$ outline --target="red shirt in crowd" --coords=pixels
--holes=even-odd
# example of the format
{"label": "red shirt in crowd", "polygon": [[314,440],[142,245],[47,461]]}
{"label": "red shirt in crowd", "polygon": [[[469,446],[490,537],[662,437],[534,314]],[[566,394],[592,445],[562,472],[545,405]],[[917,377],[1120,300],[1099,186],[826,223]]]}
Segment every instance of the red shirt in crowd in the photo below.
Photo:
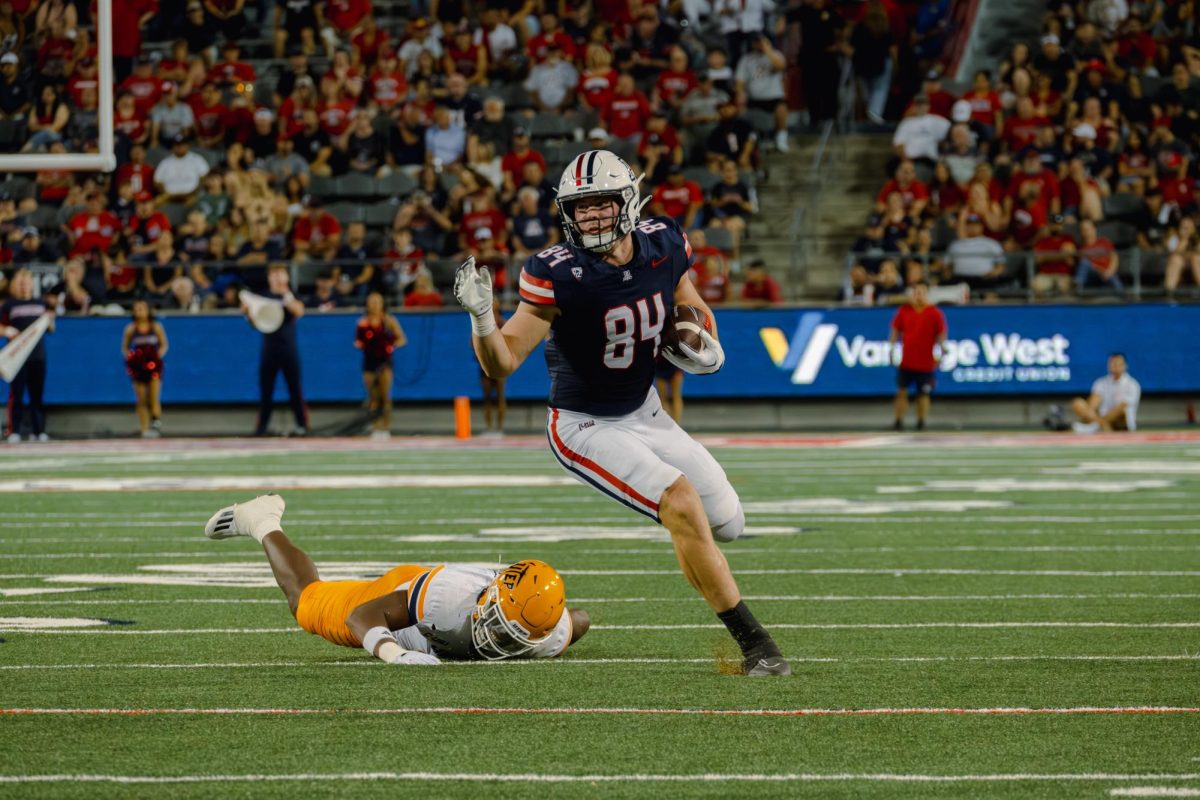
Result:
{"label": "red shirt in crowd", "polygon": [[[1065,246],[1069,245],[1073,248],[1075,244],[1074,238],[1065,233],[1054,234],[1048,233],[1036,242],[1033,249],[1036,253],[1061,253]],[[1060,259],[1043,261],[1037,265],[1038,274],[1071,274],[1073,270],[1071,264],[1071,256],[1063,255]]]}
{"label": "red shirt in crowd", "polygon": [[414,290],[406,296],[403,304],[405,308],[422,307],[438,307],[443,305],[443,300],[441,294],[435,291],[423,292]]}
{"label": "red shirt in crowd", "polygon": [[1009,186],[1009,196],[1015,199],[1021,195],[1023,187],[1027,184],[1037,184],[1039,191],[1039,196],[1042,202],[1049,208],[1052,200],[1059,197],[1061,193],[1061,188],[1058,180],[1052,171],[1043,168],[1041,172],[1034,174],[1027,173],[1023,170],[1018,170],[1014,173]]}
{"label": "red shirt in crowd", "polygon": [[149,217],[143,218],[135,215],[130,221],[129,231],[131,239],[136,240],[134,244],[147,244],[157,241],[163,232],[172,230],[171,222],[163,212],[155,211]]}
{"label": "red shirt in crowd", "polygon": [[560,29],[549,36],[542,32],[530,39],[527,46],[529,54],[536,64],[545,61],[548,47],[552,40],[561,48],[564,59],[572,62],[575,57],[575,41],[566,33]]}
{"label": "red shirt in crowd", "polygon": [[352,101],[343,99],[333,103],[323,103],[318,106],[318,114],[322,128],[330,137],[340,135],[347,129],[351,121],[355,107]]}
{"label": "red shirt in crowd", "polygon": [[401,253],[393,248],[385,253],[379,266],[381,272],[396,271],[399,275],[401,284],[411,283],[419,272],[425,265],[425,253],[423,249],[414,247],[406,253]]}
{"label": "red shirt in crowd", "polygon": [[529,162],[535,162],[539,164],[544,172],[546,168],[546,163],[542,154],[532,149],[527,149],[524,154],[519,154],[515,151],[511,150],[504,155],[501,162],[502,171],[510,177],[516,185],[521,185],[524,165]]}
{"label": "red shirt in crowd", "polygon": [[373,12],[371,0],[327,0],[325,7],[325,18],[337,29],[341,31],[349,31],[358,26],[364,17]]}
{"label": "red shirt in crowd", "polygon": [[1111,267],[1115,253],[1115,247],[1107,237],[1099,236],[1092,244],[1080,243],[1078,251],[1079,255],[1088,259],[1095,268],[1100,271],[1105,271]]}
{"label": "red shirt in crowd", "polygon": [[469,78],[475,74],[477,67],[479,54],[482,50],[482,45],[473,43],[465,50],[461,50],[452,45],[447,47],[445,52],[453,63],[456,72]]}
{"label": "red shirt in crowd", "polygon": [[93,69],[90,76],[76,75],[69,79],[66,85],[66,91],[70,98],[73,107],[78,109],[83,107],[83,95],[86,90],[91,89],[97,91],[97,103],[98,99],[99,80],[97,72]]}
{"label": "red shirt in crowd", "polygon": [[664,102],[672,103],[685,97],[697,84],[695,74],[689,69],[679,72],[668,69],[661,72],[656,81],[656,87],[660,96]]}
{"label": "red shirt in crowd", "polygon": [[[142,34],[139,19],[147,13],[157,13],[159,9],[159,0],[120,0],[112,3],[112,44],[113,56],[121,58],[135,58],[141,51]],[[91,0],[91,19],[97,19],[97,0]]]}
{"label": "red shirt in crowd", "polygon": [[377,28],[373,36],[369,40],[365,31],[361,31],[352,38],[352,45],[358,49],[362,63],[368,65],[374,65],[378,60],[380,51],[390,44],[390,34]]}
{"label": "red shirt in crowd", "polygon": [[631,94],[625,96],[613,95],[602,114],[609,134],[612,138],[623,139],[628,138],[641,132],[650,116],[650,104],[642,91],[636,90]]}
{"label": "red shirt in crowd", "polygon": [[914,179],[907,186],[903,186],[894,178],[886,182],[877,196],[877,202],[881,205],[885,204],[888,196],[894,192],[899,193],[903,200],[903,204],[906,211],[910,211],[917,200],[929,200],[929,188],[924,182]]}
{"label": "red shirt in crowd", "polygon": [[782,292],[776,280],[768,275],[764,275],[762,280],[756,284],[749,282],[744,284],[740,298],[745,301],[764,301],[770,303],[782,303]]}
{"label": "red shirt in crowd", "polygon": [[102,252],[107,252],[112,242],[121,229],[120,221],[112,212],[104,211],[94,214],[83,211],[73,215],[68,224],[73,242],[70,255],[85,255],[91,252],[93,248],[97,248]]}
{"label": "red shirt in crowd", "polygon": [[154,170],[148,163],[136,164],[127,161],[119,166],[116,173],[116,182],[118,186],[124,183],[131,184],[134,196],[144,191],[154,192],[153,180]]}
{"label": "red shirt in crowd", "polygon": [[228,110],[223,104],[219,102],[211,106],[205,106],[200,94],[193,94],[186,99],[191,107],[196,121],[196,128],[197,134],[200,139],[209,141],[223,137],[226,127]]}
{"label": "red shirt in crowd", "polygon": [[406,78],[402,70],[384,71],[378,67],[371,74],[369,80],[370,96],[381,108],[389,109],[395,106],[407,95],[408,89]]}
{"label": "red shirt in crowd", "polygon": [[214,65],[208,74],[206,81],[219,84],[234,83],[242,82],[247,83],[253,83],[257,76],[254,67],[249,63],[237,61],[225,61]]}
{"label": "red shirt in crowd", "polygon": [[1048,120],[1044,117],[1036,115],[1027,119],[1023,118],[1018,115],[1013,115],[1006,120],[1002,135],[1011,152],[1018,152],[1026,146],[1033,144],[1039,127],[1050,124]]}
{"label": "red shirt in crowd", "polygon": [[675,186],[668,181],[661,184],[654,190],[652,197],[653,201],[662,204],[664,214],[671,217],[680,218],[686,214],[692,203],[702,203],[704,199],[703,192],[699,184],[691,180],[686,180],[681,185]]}
{"label": "red shirt in crowd", "polygon": [[611,69],[602,75],[582,73],[576,90],[578,95],[593,109],[600,111],[606,110],[612,97],[617,78],[617,72]]}
{"label": "red shirt in crowd", "polygon": [[115,131],[123,134],[132,141],[139,142],[144,138],[148,131],[145,116],[135,107],[130,116],[124,117],[119,111],[115,111],[113,122]]}
{"label": "red shirt in crowd", "polygon": [[139,114],[145,116],[158,102],[162,96],[161,80],[154,76],[140,77],[136,75],[130,75],[118,87],[117,94],[127,92],[132,95]]}
{"label": "red shirt in crowd", "polygon": [[939,338],[945,335],[947,331],[946,319],[940,309],[932,305],[926,305],[919,311],[911,304],[906,304],[897,310],[890,327],[901,337],[902,349],[901,368],[917,372],[933,372],[937,369],[938,363],[933,354],[933,349]]}
{"label": "red shirt in crowd", "polygon": [[313,211],[308,217],[299,216],[294,223],[292,231],[292,242],[302,242],[317,243],[340,234],[342,230],[340,223],[332,214],[322,211]]}
{"label": "red shirt in crowd", "polygon": [[677,133],[672,127],[668,125],[660,132],[653,133],[644,130],[639,140],[638,151],[638,155],[644,155],[649,146],[664,146],[672,151],[680,145]]}
{"label": "red shirt in crowd", "polygon": [[971,119],[981,124],[990,126],[995,123],[995,113],[1003,108],[998,94],[994,91],[989,91],[982,95],[972,92],[964,95],[962,99],[967,100],[971,107]]}
{"label": "red shirt in crowd", "polygon": [[468,247],[477,247],[479,240],[479,232],[485,228],[489,231],[492,239],[498,241],[506,228],[506,218],[502,212],[494,208],[490,208],[482,211],[473,211],[464,215],[460,224],[460,231],[464,236]]}

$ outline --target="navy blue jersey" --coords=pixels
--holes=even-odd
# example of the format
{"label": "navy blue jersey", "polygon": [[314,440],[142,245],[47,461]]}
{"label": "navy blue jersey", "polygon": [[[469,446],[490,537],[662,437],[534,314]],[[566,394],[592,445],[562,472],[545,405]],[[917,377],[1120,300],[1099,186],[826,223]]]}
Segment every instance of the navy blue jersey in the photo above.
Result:
{"label": "navy blue jersey", "polygon": [[663,328],[673,311],[675,287],[688,270],[692,259],[691,247],[678,223],[664,216],[643,220],[633,232],[634,255],[626,265],[616,267],[590,251],[564,243],[549,248],[529,258],[524,265],[519,282],[521,300],[537,306],[556,306],[561,312],[554,320],[544,353],[551,379],[549,406],[596,416],[621,416],[632,412],[644,402],[654,379],[655,362]]}
{"label": "navy blue jersey", "polygon": [[[49,309],[45,301],[41,299],[20,300],[15,298],[9,298],[0,305],[0,326],[10,326],[22,332],[29,327]],[[45,342],[44,336],[30,353],[28,360],[38,360],[46,357]]]}

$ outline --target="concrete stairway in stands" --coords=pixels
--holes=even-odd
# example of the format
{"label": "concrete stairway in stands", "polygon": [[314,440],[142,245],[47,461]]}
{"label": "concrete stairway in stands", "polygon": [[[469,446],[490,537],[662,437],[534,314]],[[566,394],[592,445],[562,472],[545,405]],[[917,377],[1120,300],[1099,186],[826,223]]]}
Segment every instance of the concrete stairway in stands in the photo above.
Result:
{"label": "concrete stairway in stands", "polygon": [[[845,255],[861,232],[877,192],[886,180],[885,166],[891,154],[891,134],[851,134],[830,137],[820,168],[814,170],[814,157],[819,146],[819,136],[794,136],[789,154],[769,153],[766,160],[770,179],[757,185],[760,212],[752,224],[750,238],[745,244],[740,258],[743,265],[757,256],[763,259],[784,288],[785,299],[791,303],[834,300],[842,281]],[[804,220],[796,231],[797,208],[803,208]]]}

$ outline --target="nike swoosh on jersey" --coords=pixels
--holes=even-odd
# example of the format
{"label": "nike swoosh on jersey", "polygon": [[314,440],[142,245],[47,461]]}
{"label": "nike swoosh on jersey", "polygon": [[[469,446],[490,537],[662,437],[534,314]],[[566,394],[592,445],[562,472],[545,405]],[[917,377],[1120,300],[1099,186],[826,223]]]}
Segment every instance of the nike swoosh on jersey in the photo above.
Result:
{"label": "nike swoosh on jersey", "polygon": [[652,260],[651,264],[652,268],[656,268],[668,258],[668,256],[664,256],[656,260]]}

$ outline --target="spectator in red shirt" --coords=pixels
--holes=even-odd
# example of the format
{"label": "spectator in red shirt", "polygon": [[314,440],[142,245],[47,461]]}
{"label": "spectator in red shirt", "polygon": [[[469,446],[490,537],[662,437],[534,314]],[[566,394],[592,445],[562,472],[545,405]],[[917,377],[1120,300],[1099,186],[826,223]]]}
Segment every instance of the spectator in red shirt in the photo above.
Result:
{"label": "spectator in red shirt", "polygon": [[1035,144],[1038,129],[1050,122],[1044,117],[1037,115],[1033,101],[1030,97],[1022,97],[1017,99],[1015,109],[1016,113],[1009,117],[1004,124],[1002,137],[1010,153],[1018,153],[1026,147]]}
{"label": "spectator in red shirt", "polygon": [[1064,217],[1060,214],[1055,214],[1050,216],[1047,228],[1033,246],[1037,272],[1033,279],[1032,287],[1036,296],[1044,296],[1069,293],[1071,289],[1074,256],[1076,245],[1074,238],[1063,230]]}
{"label": "spectator in red shirt", "polygon": [[221,91],[215,84],[206,83],[198,94],[194,94],[187,98],[187,102],[192,108],[196,124],[196,139],[201,146],[213,148],[223,146],[227,129],[228,108],[221,102]]}
{"label": "spectator in red shirt", "polygon": [[944,89],[941,82],[942,77],[940,71],[935,69],[928,72],[923,83],[922,93],[929,99],[929,113],[949,119],[952,107],[955,101],[955,97]]}
{"label": "spectator in red shirt", "polygon": [[655,188],[650,205],[650,212],[655,215],[671,217],[682,226],[685,231],[690,230],[695,224],[697,216],[703,206],[704,198],[703,191],[698,183],[684,177],[680,164],[672,164],[668,169],[668,180]]}
{"label": "spectator in red shirt", "polygon": [[963,99],[969,102],[971,109],[971,118],[988,141],[995,138],[996,133],[1002,129],[1003,121],[1002,104],[998,94],[992,89],[989,70],[978,70],[975,75],[971,91],[963,95]]}
{"label": "spectator in red shirt", "polygon": [[225,42],[222,48],[223,60],[212,67],[208,74],[207,82],[221,86],[236,86],[240,84],[253,84],[257,77],[256,71],[252,65],[240,60],[240,46],[236,41],[230,40]]}
{"label": "spectator in red shirt", "polygon": [[430,273],[423,270],[417,274],[413,288],[406,296],[404,300],[404,308],[439,307],[443,305],[443,299],[441,295],[435,288]]}
{"label": "spectator in red shirt", "polygon": [[488,66],[487,51],[483,44],[474,42],[472,29],[464,24],[454,31],[443,57],[445,75],[459,74],[465,77],[470,86],[486,86],[488,82]]}
{"label": "spectator in red shirt", "polygon": [[528,53],[534,63],[540,63],[546,59],[549,44],[553,42],[559,46],[565,59],[574,62],[576,53],[574,40],[565,32],[561,29],[560,22],[557,15],[548,11],[540,16],[541,32],[529,39],[527,46]]}
{"label": "spectator in red shirt", "polygon": [[730,288],[728,263],[720,249],[707,244],[703,230],[694,230],[687,234],[695,260],[688,274],[704,300],[711,305],[728,302]]}
{"label": "spectator in red shirt", "polygon": [[525,163],[532,161],[538,163],[545,172],[546,163],[542,154],[530,148],[530,137],[528,131],[522,127],[518,127],[513,130],[512,148],[502,157],[501,166],[503,177],[503,195],[506,199],[512,196],[521,183]]}
{"label": "spectator in red shirt", "polygon": [[370,74],[368,81],[370,101],[381,110],[388,111],[397,106],[407,96],[408,86],[406,78],[397,58],[395,50],[389,46],[380,50],[378,62]]}
{"label": "spectator in red shirt", "polygon": [[876,198],[876,210],[881,211],[885,210],[887,197],[894,192],[898,193],[904,202],[904,210],[910,217],[919,218],[929,201],[929,191],[927,186],[916,177],[915,167],[912,161],[905,159],[896,167],[894,178],[885,183]]}
{"label": "spectator in red shirt", "polygon": [[361,30],[352,38],[351,55],[351,61],[352,65],[362,70],[370,70],[375,66],[385,48],[391,48],[391,38],[389,32],[379,29],[373,15],[368,15],[363,20]]}
{"label": "spectator in red shirt", "polygon": [[632,74],[622,73],[618,78],[614,92],[607,107],[602,113],[602,119],[610,137],[617,140],[630,142],[635,141],[635,137],[639,137],[650,116],[650,104],[645,95],[637,89]]}
{"label": "spectator in red shirt", "polygon": [[1060,185],[1061,213],[1067,216],[1090,219],[1096,221],[1103,220],[1102,193],[1098,182],[1087,174],[1083,159],[1075,155],[1068,162],[1068,176]]}
{"label": "spectator in red shirt", "polygon": [[318,113],[322,130],[330,137],[341,136],[349,127],[355,110],[354,105],[341,91],[335,78],[327,76],[321,81],[321,100],[318,106]]}
{"label": "spectator in red shirt", "polygon": [[89,89],[98,92],[99,87],[98,70],[95,59],[91,57],[84,57],[78,62],[71,78],[66,83],[66,93],[70,98],[72,106],[77,109],[83,107],[83,96],[85,91]]}
{"label": "spectator in red shirt", "polygon": [[507,234],[507,220],[504,214],[493,205],[491,191],[486,189],[469,197],[470,211],[464,212],[459,228],[459,249],[464,252],[480,249],[482,239],[491,238],[498,246],[502,245]]}
{"label": "spectator in red shirt", "polygon": [[135,195],[136,213],[130,220],[125,232],[131,246],[131,254],[134,258],[153,253],[157,243],[164,232],[170,232],[172,228],[170,221],[163,212],[156,210],[153,193],[143,190]]}
{"label": "spectator in red shirt", "polygon": [[104,196],[98,190],[93,190],[87,194],[85,210],[76,213],[69,221],[66,230],[71,246],[69,255],[89,257],[97,249],[101,254],[107,253],[110,246],[121,230],[120,222],[115,215],[105,209]]}
{"label": "spectator in red shirt", "polygon": [[894,346],[899,340],[902,345],[902,355],[897,378],[897,390],[894,402],[895,411],[894,430],[902,430],[909,403],[909,387],[913,388],[917,397],[917,430],[924,430],[931,402],[931,394],[936,382],[935,375],[939,360],[934,351],[935,346],[944,347],[947,333],[946,320],[940,309],[928,303],[928,286],[922,281],[912,286],[911,301],[897,310],[890,327],[889,343]]}
{"label": "spectator in red shirt", "polygon": [[1009,191],[1003,202],[1004,213],[1006,217],[1010,217],[1017,198],[1024,193],[1026,186],[1032,186],[1037,190],[1037,194],[1047,213],[1062,213],[1061,191],[1058,179],[1052,172],[1044,167],[1039,153],[1035,148],[1027,147],[1020,153],[1020,169],[1016,170],[1010,180]]}
{"label": "spectator in red shirt", "polygon": [[124,80],[117,88],[118,94],[125,93],[132,95],[139,115],[143,117],[148,116],[150,110],[159,100],[161,96],[161,80],[154,75],[152,69],[152,60],[149,55],[142,54],[137,59],[133,74]]}
{"label": "spectator in red shirt", "polygon": [[126,93],[120,95],[116,102],[113,123],[115,131],[125,136],[133,143],[144,144],[148,141],[150,130],[145,118],[138,110],[132,95]]}
{"label": "spectator in red shirt", "polygon": [[333,259],[340,244],[342,229],[340,224],[334,216],[320,208],[320,204],[317,198],[311,195],[306,197],[301,211],[292,228],[292,244],[296,260],[309,260],[320,261]]}
{"label": "spectator in red shirt", "polygon": [[766,271],[765,262],[761,259],[755,259],[746,267],[745,280],[741,294],[741,300],[748,305],[765,305],[782,303],[782,292],[777,282]]}
{"label": "spectator in red shirt", "polygon": [[1078,249],[1078,258],[1075,278],[1076,288],[1082,290],[1094,284],[1104,285],[1118,293],[1124,292],[1123,283],[1118,275],[1119,257],[1111,241],[1106,237],[1099,236],[1094,221],[1084,219],[1079,224],[1081,239]]}
{"label": "spectator in red shirt", "polygon": [[340,43],[351,43],[355,35],[362,29],[365,19],[374,15],[371,0],[328,0],[324,5],[324,18],[330,24],[320,31],[326,47],[327,57],[332,58]]}
{"label": "spectator in red shirt", "polygon": [[698,82],[694,72],[690,69],[687,53],[677,45],[669,51],[668,68],[659,74],[652,93],[652,103],[657,107],[663,107],[673,110],[679,109],[685,96],[697,86]]}
{"label": "spectator in red shirt", "polygon": [[618,73],[612,67],[612,54],[602,47],[596,45],[588,46],[584,69],[581,73],[575,96],[580,100],[584,110],[592,110],[602,113],[607,109],[617,83]]}
{"label": "spectator in red shirt", "polygon": [[[158,11],[159,5],[158,0],[122,0],[112,3],[112,46],[115,77],[118,84],[131,74],[134,61],[141,52],[142,30],[154,17]],[[95,14],[93,2],[93,20]]]}

